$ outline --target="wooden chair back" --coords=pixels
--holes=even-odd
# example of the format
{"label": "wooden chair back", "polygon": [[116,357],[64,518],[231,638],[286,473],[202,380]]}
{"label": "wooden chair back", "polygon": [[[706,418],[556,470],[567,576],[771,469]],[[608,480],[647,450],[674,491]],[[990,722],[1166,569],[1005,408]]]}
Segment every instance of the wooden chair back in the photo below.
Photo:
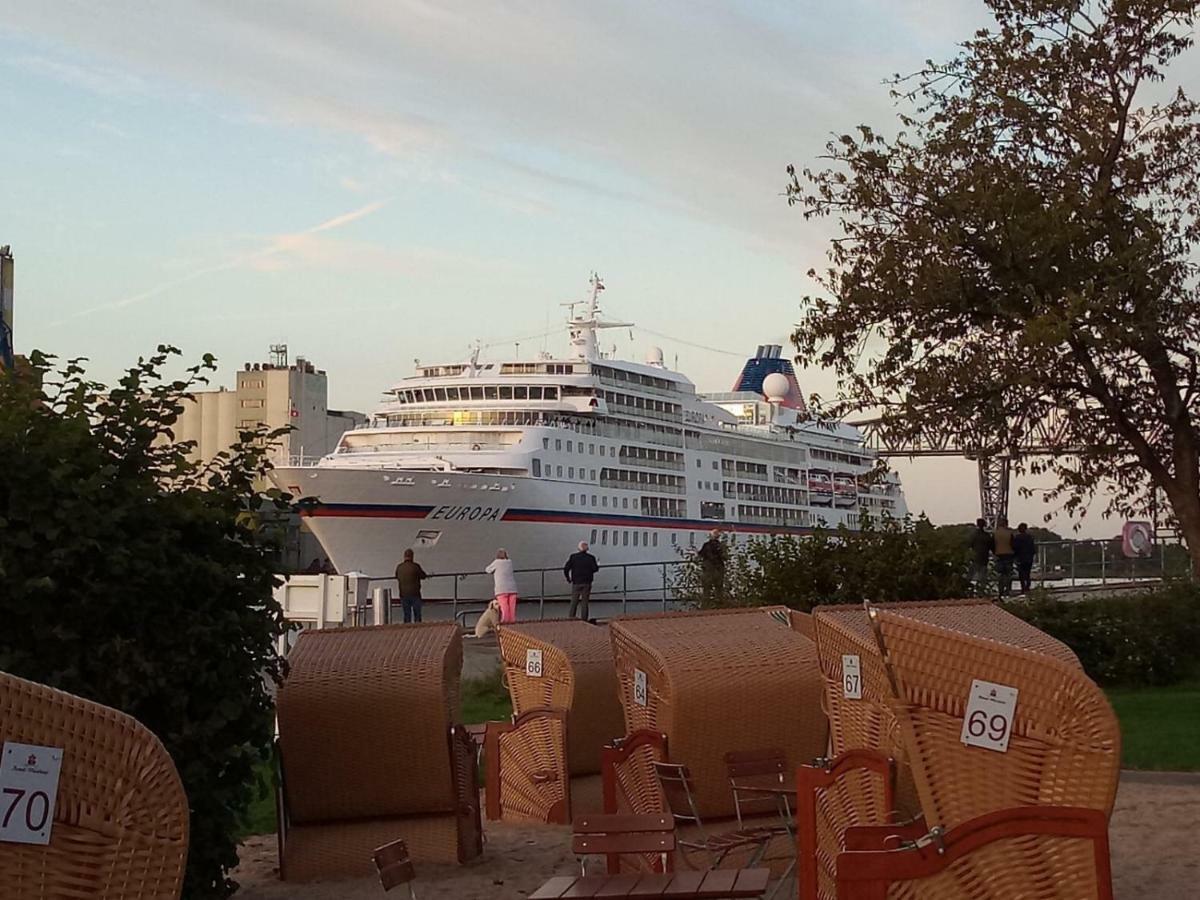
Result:
{"label": "wooden chair back", "polygon": [[577,856],[602,855],[610,857],[623,854],[659,854],[664,871],[667,871],[668,855],[677,849],[673,818],[668,814],[622,815],[591,814],[576,817],[573,824],[572,850]]}
{"label": "wooden chair back", "polygon": [[682,764],[660,761],[654,761],[653,766],[668,807],[675,820],[702,825],[695,801],[695,786],[687,766]]}
{"label": "wooden chair back", "polygon": [[410,896],[415,897],[411,883],[415,877],[415,871],[404,840],[399,839],[375,849],[372,857],[377,868],[382,886],[386,892],[400,885],[408,885]]}
{"label": "wooden chair back", "polygon": [[738,779],[757,778],[761,779],[776,778],[782,782],[791,768],[785,751],[775,748],[759,750],[727,752],[724,757],[727,773],[734,795],[737,818],[740,826],[744,815],[780,813],[780,800],[776,797],[750,791],[739,791],[736,786]]}

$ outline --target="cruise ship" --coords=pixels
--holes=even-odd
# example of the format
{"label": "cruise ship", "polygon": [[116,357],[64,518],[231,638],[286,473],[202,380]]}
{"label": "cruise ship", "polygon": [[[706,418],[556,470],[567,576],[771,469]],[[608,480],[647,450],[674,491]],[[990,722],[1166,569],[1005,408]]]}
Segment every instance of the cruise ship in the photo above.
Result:
{"label": "cruise ship", "polygon": [[[619,564],[674,561],[717,528],[734,544],[761,535],[803,535],[819,524],[856,526],[863,511],[903,517],[907,508],[896,476],[872,477],[877,461],[854,426],[814,421],[807,413],[792,366],[778,345],[760,346],[728,393],[701,395],[687,377],[666,367],[657,347],[641,363],[619,360],[600,351],[598,331],[630,324],[607,321],[601,315],[602,280],[593,275],[587,300],[572,306],[567,325],[571,347],[567,356],[481,361],[479,347],[462,363],[417,364],[416,373],[391,386],[365,426],[345,433],[332,453],[314,462],[277,468],[271,476],[279,487],[306,501],[303,515],[339,571],[388,577],[408,547],[427,571],[443,575],[480,572],[503,546],[519,570],[560,568],[579,541],[588,541],[601,566],[595,592],[662,589],[663,567]],[[518,575],[522,597],[562,591],[561,576]],[[460,598],[487,595],[487,580],[464,577]]]}

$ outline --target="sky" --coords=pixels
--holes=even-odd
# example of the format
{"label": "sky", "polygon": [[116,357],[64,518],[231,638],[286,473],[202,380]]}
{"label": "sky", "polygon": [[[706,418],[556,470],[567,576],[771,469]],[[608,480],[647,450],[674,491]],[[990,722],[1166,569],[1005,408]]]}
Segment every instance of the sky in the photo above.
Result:
{"label": "sky", "polygon": [[[606,311],[639,327],[613,334],[621,356],[640,360],[654,344],[703,390],[726,390],[756,344],[784,343],[830,238],[829,225],[808,223],[784,202],[785,166],[815,165],[826,140],[863,122],[886,127],[896,115],[883,79],[945,56],[989,18],[979,0],[865,0],[769,2],[427,2],[423,0],[245,2],[0,1],[0,244],[11,243],[16,261],[15,348],[89,357],[91,375],[105,382],[161,342],[176,345],[192,360],[209,351],[222,361],[221,382],[280,342],[329,371],[331,406],[367,411],[387,385],[412,372],[413,361],[462,360],[477,338],[492,356],[566,350],[562,302],[583,299],[593,269],[606,279]],[[898,464],[912,508],[940,522],[966,521],[978,514],[973,464],[934,460]],[[835,386],[827,373],[808,371],[802,386],[829,395]],[[1040,522],[1046,506],[1017,499],[1012,516]],[[1109,536],[1120,526],[1092,515],[1080,534]]]}

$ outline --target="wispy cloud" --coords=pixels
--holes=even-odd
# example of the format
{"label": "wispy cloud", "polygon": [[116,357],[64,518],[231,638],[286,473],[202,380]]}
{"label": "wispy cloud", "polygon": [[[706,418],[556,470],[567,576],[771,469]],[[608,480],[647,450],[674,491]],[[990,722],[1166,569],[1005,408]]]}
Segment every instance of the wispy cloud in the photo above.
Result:
{"label": "wispy cloud", "polygon": [[41,55],[26,54],[11,57],[5,60],[5,64],[109,99],[138,97],[147,94],[147,85],[144,80],[125,71],[107,67],[89,66]]}
{"label": "wispy cloud", "polygon": [[267,239],[265,245],[254,251],[236,254],[225,259],[193,269],[182,275],[141,291],[104,304],[85,309],[67,318],[68,320],[90,316],[99,313],[127,308],[165,294],[174,289],[215,273],[241,268],[270,269],[269,262],[272,258],[302,247],[308,237],[340,228],[372,214],[385,206],[387,200],[379,200],[345,213],[338,215],[300,231],[273,235]]}

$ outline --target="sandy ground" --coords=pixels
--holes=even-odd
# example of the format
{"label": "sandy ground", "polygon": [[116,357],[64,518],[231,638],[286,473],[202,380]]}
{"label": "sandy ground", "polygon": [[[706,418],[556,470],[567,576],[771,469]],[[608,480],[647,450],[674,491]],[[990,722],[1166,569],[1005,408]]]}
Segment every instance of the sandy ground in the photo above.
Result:
{"label": "sandy ground", "polygon": [[[1159,900],[1189,900],[1196,897],[1200,874],[1200,840],[1196,831],[1200,823],[1200,775],[1128,773],[1123,774],[1110,832],[1116,898]],[[573,873],[577,865],[569,850],[569,835],[566,828],[487,823],[484,855],[472,864],[460,867],[426,865],[418,867],[417,893],[421,900],[484,900],[525,897],[551,875]],[[385,896],[376,880],[370,878],[308,885],[285,884],[278,881],[275,836],[254,837],[241,848],[241,864],[233,876],[242,885],[236,896],[240,900],[295,898],[299,900],[353,900]],[[406,896],[401,889],[391,895]]]}

